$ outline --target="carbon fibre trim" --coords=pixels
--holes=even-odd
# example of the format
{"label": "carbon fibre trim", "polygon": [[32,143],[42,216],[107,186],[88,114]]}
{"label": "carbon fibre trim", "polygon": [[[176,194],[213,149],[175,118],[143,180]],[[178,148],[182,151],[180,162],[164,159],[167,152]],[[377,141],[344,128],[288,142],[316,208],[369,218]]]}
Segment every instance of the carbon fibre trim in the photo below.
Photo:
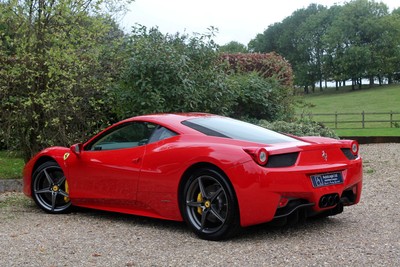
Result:
{"label": "carbon fibre trim", "polygon": [[315,203],[310,203],[304,200],[296,199],[298,200],[291,200],[285,207],[277,209],[274,219],[280,218],[288,216],[294,212],[295,211],[301,208],[311,207],[315,205]]}
{"label": "carbon fibre trim", "polygon": [[349,160],[353,160],[357,158],[357,156],[356,156],[351,152],[350,148],[341,148],[341,149],[344,154]]}
{"label": "carbon fibre trim", "polygon": [[272,168],[284,167],[288,167],[292,166],[296,163],[299,153],[297,152],[293,153],[291,153],[275,155],[272,155],[268,157],[268,161],[265,167]]}

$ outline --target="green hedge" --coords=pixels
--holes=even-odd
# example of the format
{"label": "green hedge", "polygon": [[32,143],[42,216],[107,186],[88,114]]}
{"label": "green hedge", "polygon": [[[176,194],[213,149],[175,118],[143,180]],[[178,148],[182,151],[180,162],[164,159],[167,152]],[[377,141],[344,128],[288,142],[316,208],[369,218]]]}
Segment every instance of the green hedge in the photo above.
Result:
{"label": "green hedge", "polygon": [[321,123],[310,121],[288,122],[281,121],[269,122],[265,120],[261,120],[257,123],[261,126],[275,131],[294,135],[299,136],[318,136],[329,137],[337,139],[339,138],[334,131],[326,127]]}

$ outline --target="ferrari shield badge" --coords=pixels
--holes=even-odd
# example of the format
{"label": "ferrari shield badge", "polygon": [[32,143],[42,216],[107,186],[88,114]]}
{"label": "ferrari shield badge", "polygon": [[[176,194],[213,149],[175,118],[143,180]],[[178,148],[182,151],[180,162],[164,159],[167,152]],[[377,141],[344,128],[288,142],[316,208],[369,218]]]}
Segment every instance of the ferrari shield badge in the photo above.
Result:
{"label": "ferrari shield badge", "polygon": [[326,152],[324,151],[322,151],[322,157],[326,162],[328,160],[328,156]]}
{"label": "ferrari shield badge", "polygon": [[69,154],[68,152],[64,154],[63,159],[66,160],[67,160],[68,156],[69,158],[70,152]]}

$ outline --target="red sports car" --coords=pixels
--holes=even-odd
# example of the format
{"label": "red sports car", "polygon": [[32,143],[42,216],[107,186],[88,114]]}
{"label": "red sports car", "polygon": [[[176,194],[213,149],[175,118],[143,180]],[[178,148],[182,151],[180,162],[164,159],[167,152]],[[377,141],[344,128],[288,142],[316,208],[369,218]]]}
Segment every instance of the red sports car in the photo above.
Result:
{"label": "red sports car", "polygon": [[27,163],[24,169],[24,193],[32,198],[40,208],[49,213],[64,213],[76,206],[186,222],[200,238],[211,240],[225,239],[235,233],[239,228],[276,220],[294,220],[317,215],[326,216],[342,213],[344,207],[359,203],[362,186],[362,162],[357,141],[339,140],[320,137],[298,137],[285,135],[234,119],[208,114],[191,113],[186,114],[162,114],[133,117],[115,124],[101,132],[83,144],[77,144],[70,147],[53,147],[43,150]]}

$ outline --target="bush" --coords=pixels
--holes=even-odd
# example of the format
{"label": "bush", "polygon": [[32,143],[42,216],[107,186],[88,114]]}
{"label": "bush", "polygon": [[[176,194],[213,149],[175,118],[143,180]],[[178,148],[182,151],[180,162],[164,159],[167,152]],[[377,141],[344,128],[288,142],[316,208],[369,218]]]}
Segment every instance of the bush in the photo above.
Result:
{"label": "bush", "polygon": [[259,53],[254,53],[244,54],[238,53],[240,54],[222,54],[221,58],[227,65],[227,69],[235,73],[242,73],[257,72],[261,76],[265,78],[275,78],[281,84],[285,86],[292,87],[293,85],[293,73],[291,65],[281,56],[275,53],[267,53],[263,54]]}
{"label": "bush", "polygon": [[243,73],[233,74],[228,77],[227,82],[229,87],[236,92],[236,99],[231,116],[244,119],[264,119],[269,121],[282,120],[286,120],[291,118],[293,114],[292,100],[292,90],[288,87],[282,86],[275,78],[267,78],[261,77],[257,72],[252,72],[248,73]]}
{"label": "bush", "polygon": [[127,67],[123,73],[120,85],[115,92],[116,105],[115,112],[121,119],[140,114],[163,112],[186,112],[195,111],[212,113],[240,118],[251,118],[271,120],[285,120],[291,118],[293,114],[292,101],[293,92],[290,86],[292,78],[290,65],[279,56],[275,54],[219,54],[216,45],[211,38],[214,33],[190,36],[184,34],[164,35],[156,28],[149,29],[139,25],[133,29],[129,46],[130,55]]}
{"label": "bush", "polygon": [[75,0],[65,1],[48,2],[44,1],[2,1],[0,5],[0,27],[6,28],[0,35],[0,107],[1,111],[0,116],[0,146],[23,152],[23,160],[27,160],[43,148],[55,145],[68,145],[85,139],[104,125],[109,125],[112,102],[109,92],[120,72],[119,68],[124,57],[118,53],[124,34],[106,12],[99,6],[106,1],[87,2]]}
{"label": "bush", "polygon": [[261,126],[275,131],[294,135],[299,136],[318,136],[329,137],[337,139],[339,138],[335,132],[326,127],[321,123],[310,121],[289,122],[279,121],[274,122],[270,122],[263,120],[261,120],[257,123]]}
{"label": "bush", "polygon": [[226,74],[219,61],[215,43],[211,39],[211,35],[200,35],[192,36],[176,34],[172,35],[164,35],[156,28],[137,27],[133,29],[129,46],[130,54],[128,66],[122,76],[121,85],[115,92],[117,103],[115,111],[121,119],[139,114],[159,112],[179,112],[200,111],[227,115],[233,105],[234,95],[226,85]]}

